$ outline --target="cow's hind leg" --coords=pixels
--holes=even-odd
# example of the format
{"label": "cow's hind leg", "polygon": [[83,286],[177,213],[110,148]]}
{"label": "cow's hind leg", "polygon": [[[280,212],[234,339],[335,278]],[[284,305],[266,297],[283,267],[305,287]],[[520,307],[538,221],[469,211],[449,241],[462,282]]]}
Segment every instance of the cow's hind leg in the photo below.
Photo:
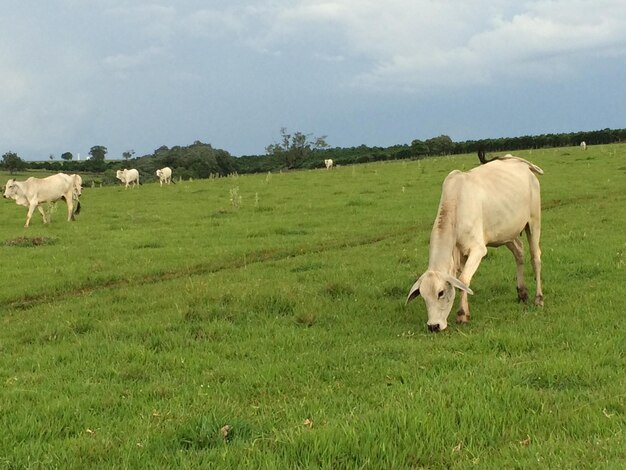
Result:
{"label": "cow's hind leg", "polygon": [[536,283],[536,291],[535,304],[539,306],[544,306],[544,299],[542,290],[541,275],[541,250],[539,245],[540,235],[540,224],[537,220],[536,224],[532,222],[525,228],[529,243],[529,249],[531,256],[532,266],[534,271]]}
{"label": "cow's hind leg", "polygon": [[513,253],[516,263],[516,280],[518,300],[520,302],[527,302],[528,298],[528,290],[525,285],[524,276],[524,259],[523,244],[520,238],[516,238],[516,239],[506,244],[507,248]]}

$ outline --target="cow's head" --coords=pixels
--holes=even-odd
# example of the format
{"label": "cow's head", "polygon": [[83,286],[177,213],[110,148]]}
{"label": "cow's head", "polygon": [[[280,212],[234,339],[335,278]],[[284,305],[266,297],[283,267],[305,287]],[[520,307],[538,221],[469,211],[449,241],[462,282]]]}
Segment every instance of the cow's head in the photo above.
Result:
{"label": "cow's head", "polygon": [[161,178],[159,177],[161,177],[163,173],[161,169],[157,169],[159,170],[156,170],[156,173],[157,177]]}
{"label": "cow's head", "polygon": [[455,295],[455,287],[473,295],[473,293],[470,288],[453,276],[443,273],[435,271],[428,271],[421,275],[411,288],[407,298],[407,303],[416,297],[421,295],[425,302],[428,314],[427,328],[433,332],[444,330],[447,326],[447,320],[453,306]]}
{"label": "cow's head", "polygon": [[74,195],[78,198],[82,195],[82,179],[79,175],[75,174],[72,174],[71,176],[73,184],[73,191]]}
{"label": "cow's head", "polygon": [[19,189],[17,184],[16,183],[15,179],[11,179],[7,181],[7,182],[4,189],[4,195],[3,193],[4,198],[10,199],[14,199],[17,197],[17,193]]}

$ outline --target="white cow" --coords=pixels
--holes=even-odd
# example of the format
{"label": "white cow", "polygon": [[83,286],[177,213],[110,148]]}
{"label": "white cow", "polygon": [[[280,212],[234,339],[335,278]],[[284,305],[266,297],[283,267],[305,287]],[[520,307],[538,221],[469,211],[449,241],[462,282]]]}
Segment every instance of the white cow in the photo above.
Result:
{"label": "white cow", "polygon": [[522,231],[526,231],[536,280],[535,304],[543,306],[543,296],[541,282],[541,253],[539,244],[541,219],[540,186],[536,174],[543,174],[543,170],[527,161],[509,154],[467,172],[454,170],[445,179],[436,219],[431,233],[428,271],[420,276],[411,288],[407,298],[407,303],[420,294],[424,298],[428,314],[428,330],[433,331],[444,330],[454,301],[455,287],[461,290],[460,308],[457,313],[457,323],[466,323],[470,317],[468,295],[473,293],[469,286],[472,278],[487,250],[487,246],[498,246],[505,245],[513,252],[517,267],[517,292],[519,301],[527,301],[528,291],[524,282],[524,265],[523,246],[520,236]]}
{"label": "white cow", "polygon": [[163,183],[170,184],[171,182],[172,172],[171,168],[167,167],[164,167],[164,168],[156,170],[156,174],[159,179],[161,187]]}
{"label": "white cow", "polygon": [[587,145],[585,141],[582,141],[580,144],[580,146],[581,150],[585,150],[587,149]]}
{"label": "white cow", "polygon": [[22,182],[11,179],[7,181],[4,193],[4,198],[14,199],[18,205],[28,206],[28,210],[25,227],[29,227],[30,221],[35,209],[38,209],[42,216],[44,223],[48,223],[45,212],[41,204],[48,202],[53,202],[63,199],[66,201],[68,210],[68,221],[74,220],[74,214],[80,213],[80,205],[76,191],[76,180],[75,175],[69,175],[61,173],[41,179],[32,177]]}
{"label": "white cow", "polygon": [[324,162],[326,169],[331,169],[333,166],[333,160],[331,159],[325,159]]}
{"label": "white cow", "polygon": [[68,176],[73,179],[74,190],[74,194],[76,199],[82,195],[82,177],[78,174],[73,174]]}
{"label": "white cow", "polygon": [[121,170],[117,170],[116,176],[121,182],[125,184],[125,189],[129,188],[130,183],[133,183],[133,189],[139,182],[139,174],[138,170],[134,169],[125,169]]}

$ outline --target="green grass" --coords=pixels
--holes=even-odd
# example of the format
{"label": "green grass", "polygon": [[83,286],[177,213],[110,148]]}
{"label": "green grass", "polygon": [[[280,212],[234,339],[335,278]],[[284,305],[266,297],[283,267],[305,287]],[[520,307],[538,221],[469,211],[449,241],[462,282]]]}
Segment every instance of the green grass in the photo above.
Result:
{"label": "green grass", "polygon": [[[491,250],[473,279],[472,323],[429,335],[423,301],[403,305],[408,289],[427,264],[429,234],[445,175],[454,168],[469,169],[476,165],[476,156],[374,164],[309,171],[185,182],[166,187],[151,183],[130,191],[119,187],[86,188],[82,200],[83,210],[75,223],[65,223],[63,202],[53,211],[51,224],[45,227],[36,213],[29,229],[23,229],[26,209],[6,199],[0,212],[0,240],[4,270],[0,291],[0,468],[621,468],[626,466],[626,327],[624,317],[626,245],[626,145],[573,149],[546,149],[518,153],[542,167],[544,309],[516,303],[514,262],[508,250]],[[241,206],[231,204],[231,189],[238,188]]]}

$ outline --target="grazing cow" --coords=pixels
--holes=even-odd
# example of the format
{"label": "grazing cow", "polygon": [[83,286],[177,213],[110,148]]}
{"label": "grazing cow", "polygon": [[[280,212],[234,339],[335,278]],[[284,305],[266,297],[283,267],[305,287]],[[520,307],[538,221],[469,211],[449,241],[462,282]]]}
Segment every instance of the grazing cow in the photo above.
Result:
{"label": "grazing cow", "polygon": [[78,174],[73,174],[68,176],[73,179],[73,181],[75,198],[81,197],[82,193],[82,177]]}
{"label": "grazing cow", "polygon": [[[468,295],[473,293],[469,286],[472,278],[487,250],[487,246],[507,246],[514,255],[517,267],[517,286],[518,300],[525,302],[529,296],[524,281],[524,265],[523,246],[520,235],[523,230],[527,235],[536,282],[535,304],[543,306],[541,279],[541,253],[539,244],[541,215],[539,181],[535,174],[543,174],[543,170],[527,161],[509,154],[466,172],[454,170],[444,180],[437,216],[431,233],[428,270],[420,276],[411,288],[407,298],[407,303],[420,294],[424,298],[428,314],[428,330],[433,331],[444,330],[447,326],[447,320],[453,305],[456,287],[461,290],[460,307],[457,314],[457,323],[466,323],[470,317]],[[485,162],[483,153],[479,158]]]}
{"label": "grazing cow", "polygon": [[582,141],[580,144],[580,146],[581,150],[585,150],[587,149],[587,145],[585,141]]}
{"label": "grazing cow", "polygon": [[28,206],[28,210],[25,227],[29,227],[30,221],[35,209],[38,209],[42,216],[44,223],[48,223],[45,212],[41,204],[48,202],[53,202],[63,199],[66,201],[68,210],[68,221],[74,220],[74,214],[80,213],[80,205],[76,191],[76,180],[75,175],[69,175],[61,173],[41,179],[32,177],[22,182],[11,179],[7,181],[4,193],[4,198],[10,199],[14,199],[18,205]]}
{"label": "grazing cow", "polygon": [[164,167],[164,168],[156,170],[156,174],[159,179],[161,187],[163,183],[170,184],[171,182],[172,172],[171,168],[167,167]]}
{"label": "grazing cow", "polygon": [[326,169],[332,169],[333,165],[333,160],[331,159],[325,159],[324,162]]}
{"label": "grazing cow", "polygon": [[125,189],[129,188],[130,183],[133,183],[133,189],[139,182],[139,174],[138,170],[134,169],[125,169],[121,170],[117,170],[116,176],[121,182],[125,184]]}

